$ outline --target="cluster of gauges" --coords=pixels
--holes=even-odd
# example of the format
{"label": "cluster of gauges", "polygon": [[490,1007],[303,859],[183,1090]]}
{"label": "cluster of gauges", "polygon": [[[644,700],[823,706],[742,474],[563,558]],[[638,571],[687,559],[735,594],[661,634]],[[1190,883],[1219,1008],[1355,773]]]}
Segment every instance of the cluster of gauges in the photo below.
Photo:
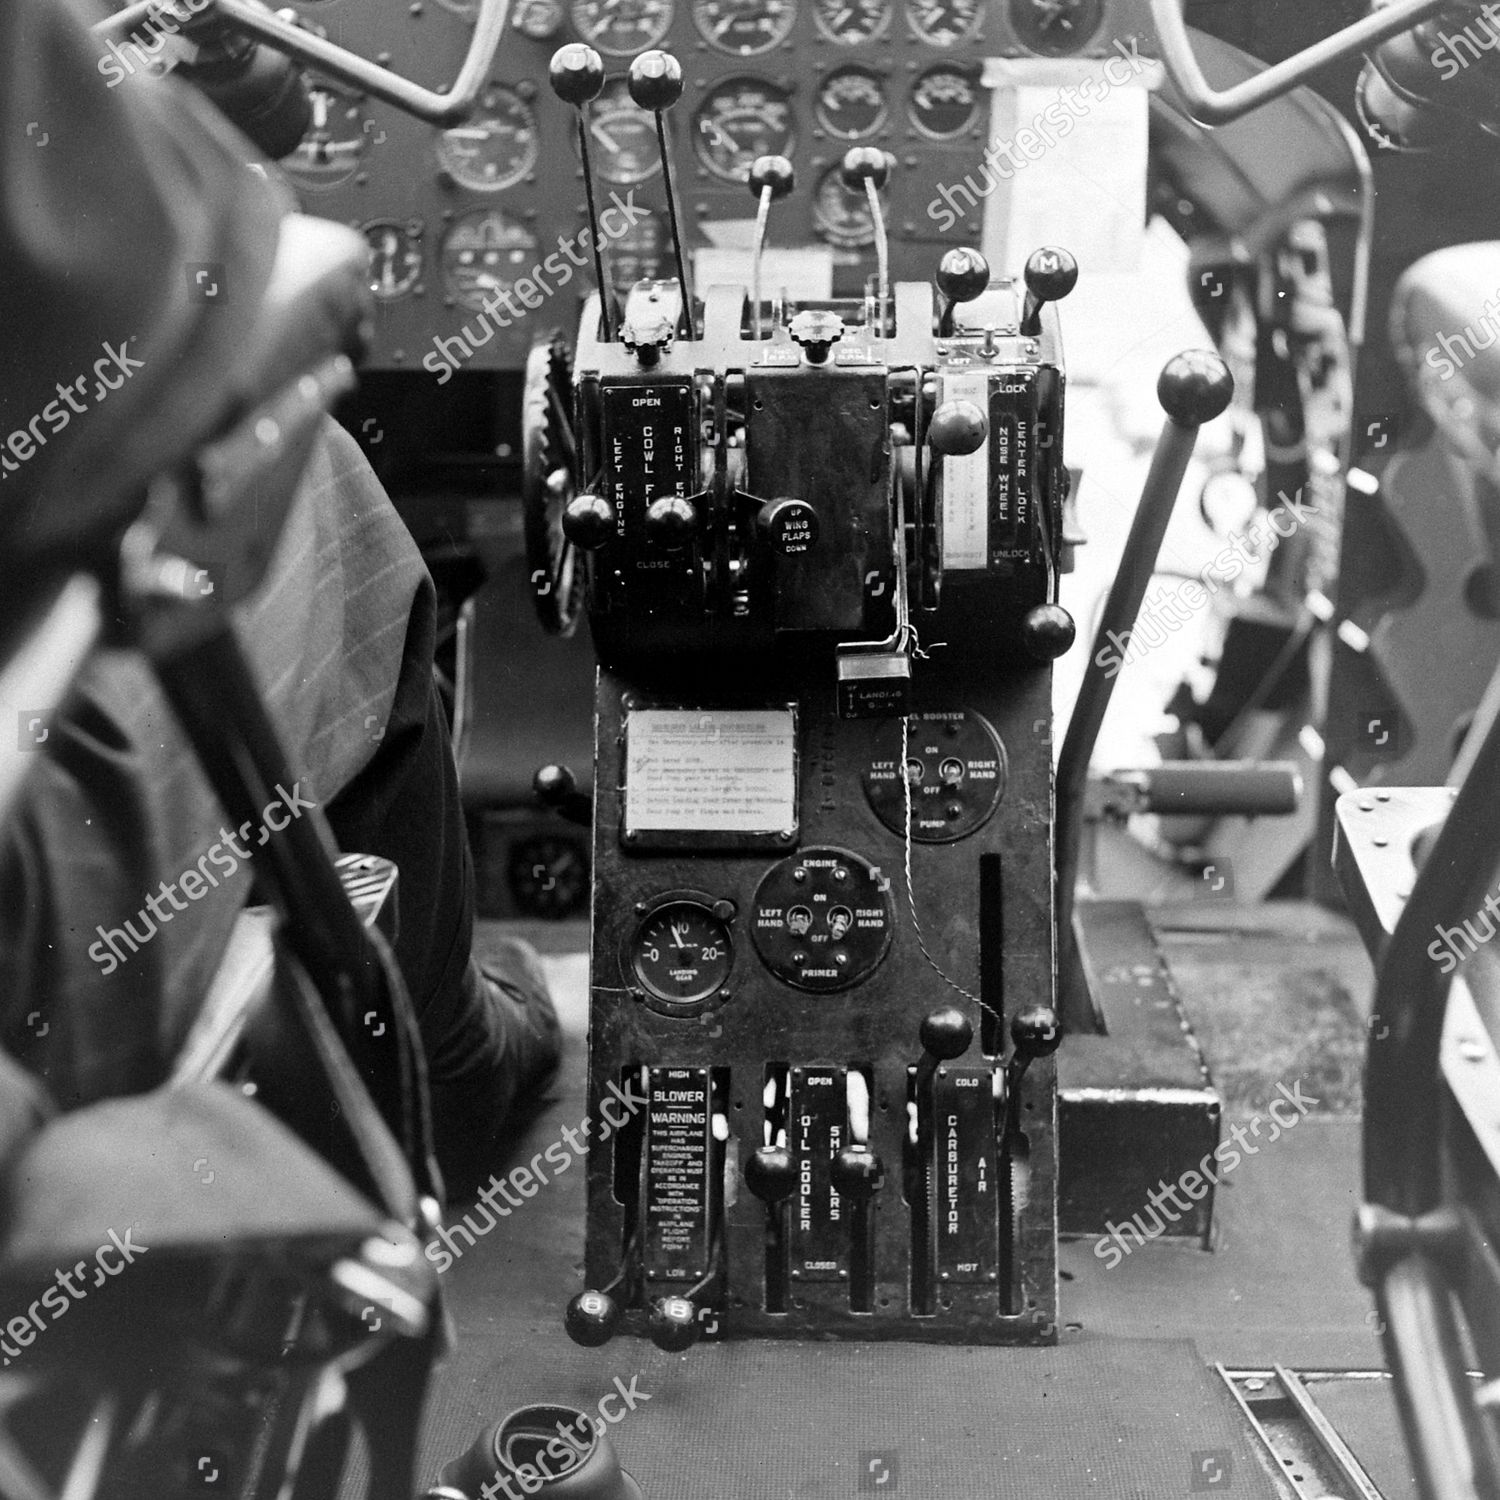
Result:
{"label": "cluster of gauges", "polygon": [[[691,14],[697,32],[709,46],[728,55],[746,57],[766,53],[788,41],[797,18],[797,0],[692,0]],[[578,36],[607,56],[626,57],[662,44],[675,21],[675,0],[572,0],[570,18]],[[812,15],[819,34],[837,45],[862,45],[888,38],[895,20],[897,0],[812,0]],[[901,0],[909,33],[918,40],[932,46],[951,47],[968,41],[977,33],[984,11],[982,0]]]}

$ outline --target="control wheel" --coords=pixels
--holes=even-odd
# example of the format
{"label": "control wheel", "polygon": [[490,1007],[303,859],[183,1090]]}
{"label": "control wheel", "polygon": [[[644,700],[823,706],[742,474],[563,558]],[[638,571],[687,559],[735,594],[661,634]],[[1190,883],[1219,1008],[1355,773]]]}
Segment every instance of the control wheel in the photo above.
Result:
{"label": "control wheel", "polygon": [[527,358],[523,397],[523,447],[522,492],[525,542],[530,581],[539,621],[548,633],[568,637],[575,627],[583,605],[584,575],[576,549],[563,533],[562,518],[566,507],[579,490],[578,457],[571,424],[571,358],[565,341],[557,332],[536,339]]}

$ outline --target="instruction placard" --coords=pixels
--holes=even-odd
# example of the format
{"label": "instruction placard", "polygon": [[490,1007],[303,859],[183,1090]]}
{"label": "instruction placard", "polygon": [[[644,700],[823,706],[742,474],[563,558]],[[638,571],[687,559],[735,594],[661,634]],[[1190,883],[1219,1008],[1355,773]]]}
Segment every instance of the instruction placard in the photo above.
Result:
{"label": "instruction placard", "polygon": [[678,832],[772,834],[797,828],[795,715],[789,707],[758,710],[713,710],[637,709],[626,714],[625,828],[627,833]]}

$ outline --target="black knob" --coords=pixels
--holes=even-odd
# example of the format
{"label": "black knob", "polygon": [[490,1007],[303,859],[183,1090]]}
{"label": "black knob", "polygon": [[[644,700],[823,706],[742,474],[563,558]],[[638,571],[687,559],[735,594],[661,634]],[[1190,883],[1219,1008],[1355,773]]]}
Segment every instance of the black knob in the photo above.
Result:
{"label": "black knob", "polygon": [[560,48],[554,53],[549,66],[549,81],[555,95],[564,102],[579,107],[598,96],[604,86],[605,72],[601,56],[597,51],[583,43],[570,43]]}
{"label": "black knob", "polygon": [[867,180],[873,181],[877,190],[883,189],[889,179],[893,158],[879,148],[866,146],[850,148],[842,159],[840,171],[843,184],[852,190],[863,193],[863,183]]}
{"label": "black knob", "polygon": [[1027,614],[1022,625],[1023,646],[1032,657],[1040,661],[1052,661],[1068,651],[1074,643],[1077,630],[1072,615],[1063,607],[1054,603],[1046,603],[1034,607]]}
{"label": "black knob", "polygon": [[956,247],[945,252],[940,261],[936,275],[937,285],[944,296],[954,303],[966,303],[975,299],[987,289],[990,279],[990,268],[984,256],[976,250],[966,247]]}
{"label": "black knob", "polygon": [[790,1196],[797,1186],[797,1168],[786,1148],[762,1146],[745,1163],[744,1174],[747,1185],[755,1196],[769,1205],[779,1202]]}
{"label": "black knob", "polygon": [[778,200],[790,194],[794,186],[795,176],[792,164],[786,157],[778,155],[763,155],[755,159],[750,168],[748,182],[752,196],[759,198],[763,189],[770,187],[773,199]]}
{"label": "black knob", "polygon": [[857,1198],[870,1197],[879,1187],[882,1175],[881,1160],[863,1144],[843,1148],[834,1158],[830,1165],[830,1176],[833,1186],[842,1194]]}
{"label": "black knob", "polygon": [[1027,261],[1024,271],[1024,280],[1029,292],[1041,303],[1057,301],[1067,296],[1075,288],[1078,277],[1078,265],[1071,252],[1055,247],[1044,247],[1033,252]]}
{"label": "black knob", "polygon": [[1163,369],[1157,385],[1158,399],[1170,420],[1181,427],[1196,427],[1217,417],[1226,409],[1233,395],[1233,379],[1224,360],[1213,350],[1191,350],[1175,356]]}
{"label": "black knob", "polygon": [[556,803],[573,794],[576,789],[576,779],[573,772],[566,766],[558,764],[548,764],[538,769],[533,778],[533,790],[540,799],[549,804]]}
{"label": "black knob", "polygon": [[564,508],[561,524],[564,535],[573,545],[585,550],[593,550],[602,546],[615,535],[616,515],[614,506],[602,496],[589,493],[579,493]]}
{"label": "black knob", "polygon": [[698,1336],[698,1313],[695,1304],[687,1298],[679,1296],[666,1296],[654,1300],[648,1315],[648,1336],[655,1346],[667,1352],[681,1352],[695,1344]]}
{"label": "black knob", "polygon": [[660,50],[652,50],[639,55],[631,62],[628,72],[628,90],[633,101],[639,108],[652,112],[658,112],[669,108],[679,100],[683,91],[683,78],[680,64],[675,58]]}
{"label": "black knob", "polygon": [[1069,252],[1052,246],[1035,251],[1028,259],[1024,273],[1027,290],[1019,332],[1025,337],[1037,337],[1041,331],[1040,315],[1044,305],[1068,295],[1076,284],[1078,273],[1077,262]]}
{"label": "black knob", "polygon": [[934,451],[941,456],[960,456],[974,453],[986,442],[988,435],[988,423],[986,415],[976,403],[966,399],[943,401],[936,409],[928,425],[927,437]]}
{"label": "black knob", "polygon": [[928,1014],[921,1023],[919,1033],[921,1044],[927,1053],[940,1060],[952,1060],[966,1052],[972,1040],[973,1030],[972,1024],[966,1015],[956,1007],[944,1007]]}
{"label": "black knob", "polygon": [[818,513],[809,502],[793,497],[783,497],[767,503],[756,515],[756,527],[763,539],[780,555],[789,556],[805,553],[817,542],[820,529]]}
{"label": "black knob", "polygon": [[648,539],[657,545],[669,550],[681,549],[689,544],[697,531],[698,520],[696,510],[688,500],[680,496],[665,496],[657,499],[647,509],[644,524]]}
{"label": "black knob", "polygon": [[607,1293],[592,1289],[577,1294],[568,1304],[565,1313],[565,1327],[569,1336],[575,1343],[588,1348],[600,1347],[613,1337],[621,1320],[621,1309],[616,1299]]}
{"label": "black knob", "polygon": [[1026,1061],[1056,1052],[1061,1040],[1062,1030],[1056,1013],[1050,1006],[1035,1004],[1022,1009],[1013,1017],[1010,1028],[1017,1058]]}
{"label": "black knob", "polygon": [[641,365],[648,368],[658,363],[662,354],[670,350],[675,331],[671,321],[661,314],[649,314],[643,318],[626,321],[620,331],[620,341],[638,360]]}
{"label": "black knob", "polygon": [[817,365],[825,362],[832,344],[840,340],[844,330],[842,319],[832,310],[808,309],[795,314],[789,326],[790,336],[804,351],[809,362]]}

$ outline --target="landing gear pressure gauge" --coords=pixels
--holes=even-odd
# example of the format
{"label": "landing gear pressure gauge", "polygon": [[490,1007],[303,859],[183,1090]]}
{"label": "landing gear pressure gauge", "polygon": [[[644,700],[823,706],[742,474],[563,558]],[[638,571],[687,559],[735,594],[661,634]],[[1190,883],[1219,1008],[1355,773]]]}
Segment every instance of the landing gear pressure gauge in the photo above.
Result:
{"label": "landing gear pressure gauge", "polygon": [[919,843],[948,843],[973,833],[991,817],[1005,789],[1007,766],[1004,748],[992,727],[977,714],[959,710],[912,715],[908,720],[904,764],[900,720],[887,721],[875,732],[872,756],[862,778],[867,799],[881,822],[895,834],[905,832],[907,795],[902,779],[910,786],[910,836]]}
{"label": "landing gear pressure gauge", "polygon": [[734,957],[731,923],[735,913],[733,903],[695,892],[668,892],[648,903],[630,940],[626,966],[629,977],[649,1007],[666,1014],[696,1014],[724,997]]}
{"label": "landing gear pressure gauge", "polygon": [[896,919],[887,876],[860,856],[835,847],[812,847],[778,862],[764,876],[756,893],[751,931],[758,954],[774,976],[791,986],[812,992],[831,992],[849,988],[869,976],[887,956]]}

